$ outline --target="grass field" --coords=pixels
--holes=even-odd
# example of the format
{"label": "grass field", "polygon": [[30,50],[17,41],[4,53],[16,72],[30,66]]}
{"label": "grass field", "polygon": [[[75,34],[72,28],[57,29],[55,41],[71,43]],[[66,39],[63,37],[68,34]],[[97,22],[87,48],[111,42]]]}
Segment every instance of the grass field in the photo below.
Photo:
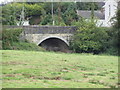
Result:
{"label": "grass field", "polygon": [[115,88],[117,87],[118,79],[118,57],[116,56],[99,55],[85,54],[67,54],[63,53],[45,52],[25,51],[4,50],[3,50],[2,52],[2,56],[3,60],[2,59],[3,77],[3,88]]}

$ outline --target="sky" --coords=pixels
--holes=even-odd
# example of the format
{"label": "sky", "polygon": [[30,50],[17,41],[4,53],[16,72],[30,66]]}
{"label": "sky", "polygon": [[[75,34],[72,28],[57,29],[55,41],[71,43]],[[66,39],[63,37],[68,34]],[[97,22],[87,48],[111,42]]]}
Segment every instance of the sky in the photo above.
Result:
{"label": "sky", "polygon": [[[3,3],[10,2],[10,1],[16,1],[16,0],[0,0],[0,5],[3,2]],[[44,0],[35,0],[35,1],[44,1]],[[84,1],[84,0],[76,0],[76,1]],[[102,0],[96,0],[98,2],[102,1]],[[85,0],[85,1],[92,1],[92,0]],[[65,0],[65,1],[71,1],[71,0]],[[20,1],[24,1],[24,0],[20,0]],[[34,0],[30,0],[30,1],[34,1]],[[116,0],[116,1],[120,1],[120,0]],[[51,0],[48,0],[48,1],[51,1]],[[93,0],[94,2],[95,0]],[[61,0],[64,1],[64,0]],[[104,1],[107,1],[107,0]],[[58,0],[58,1],[60,1]],[[46,0],[47,1],[47,0]],[[54,0],[55,1],[55,0]],[[57,1],[57,0],[56,0]],[[74,0],[73,0],[74,1]]]}
{"label": "sky", "polygon": [[[0,0],[0,3],[2,3],[2,2],[9,2],[14,0]],[[65,0],[65,1],[70,1],[70,0]],[[24,1],[24,0],[20,0],[20,1]],[[31,0],[31,1],[34,1],[34,0]],[[48,0],[48,1],[51,1],[51,0]],[[76,0],[76,1],[79,1],[79,0]],[[38,2],[39,0],[37,0]],[[41,2],[42,0],[40,0]],[[90,2],[91,0],[89,0]],[[44,1],[44,0],[43,0]],[[46,1],[47,1],[47,0]],[[55,0],[54,0],[55,1]],[[57,1],[57,0],[56,1]],[[58,0],[59,1],[59,0]],[[63,1],[64,1],[64,0]],[[74,0],[73,1],[74,1]],[[85,1],[86,1],[86,0]],[[95,0],[94,1],[95,1]],[[98,0],[99,1],[99,0]]]}
{"label": "sky", "polygon": [[0,4],[4,2],[4,3],[7,2],[14,1],[12,0],[0,0]]}

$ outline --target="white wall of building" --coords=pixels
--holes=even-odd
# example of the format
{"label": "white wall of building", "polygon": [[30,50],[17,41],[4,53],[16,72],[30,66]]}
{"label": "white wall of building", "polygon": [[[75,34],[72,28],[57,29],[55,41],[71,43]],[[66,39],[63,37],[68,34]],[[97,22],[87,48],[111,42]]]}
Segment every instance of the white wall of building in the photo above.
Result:
{"label": "white wall of building", "polygon": [[111,21],[110,23],[111,18],[112,18],[116,15],[117,7],[118,4],[117,3],[115,0],[107,0],[104,7],[105,9],[105,23],[104,23],[106,27],[110,27],[111,25]]}
{"label": "white wall of building", "polygon": [[97,26],[108,27],[112,26],[112,21],[110,20],[114,17],[115,17],[117,9],[118,4],[116,0],[106,0],[105,3],[104,7],[103,5],[105,16],[105,20],[98,20],[97,25]]}

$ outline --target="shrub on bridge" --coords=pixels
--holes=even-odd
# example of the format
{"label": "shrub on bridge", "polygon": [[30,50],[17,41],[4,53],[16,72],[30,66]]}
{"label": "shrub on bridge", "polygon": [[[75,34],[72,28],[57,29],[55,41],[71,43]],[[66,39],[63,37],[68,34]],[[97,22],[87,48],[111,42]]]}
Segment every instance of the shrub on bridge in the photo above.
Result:
{"label": "shrub on bridge", "polygon": [[96,27],[95,22],[91,21],[92,20],[88,21],[82,20],[77,23],[78,28],[77,31],[74,36],[72,42],[71,40],[70,48],[76,52],[79,53],[92,53],[97,54],[101,52],[103,52],[108,48],[107,44],[108,46],[108,41],[109,37],[106,31],[106,28],[98,27]]}

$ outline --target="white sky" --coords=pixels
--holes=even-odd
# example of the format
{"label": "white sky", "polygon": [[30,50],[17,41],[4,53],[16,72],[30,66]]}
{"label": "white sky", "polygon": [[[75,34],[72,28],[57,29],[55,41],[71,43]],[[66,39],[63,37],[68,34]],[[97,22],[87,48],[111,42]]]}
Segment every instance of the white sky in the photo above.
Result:
{"label": "white sky", "polygon": [[[10,2],[10,1],[15,1],[15,0],[0,0],[0,3],[2,3],[2,2]],[[44,1],[44,0],[30,0],[30,1]],[[62,1],[74,1],[74,0],[62,0]],[[52,1],[52,0],[46,0],[46,1]],[[19,0],[19,1],[24,1],[24,0]],[[60,1],[60,0],[56,0],[56,1]],[[80,0],[76,0],[76,1],[80,1]],[[88,0],[88,1],[92,1],[92,0]],[[99,0],[96,0],[96,1],[99,1]],[[93,0],[94,2],[95,0]],[[84,0],[81,0],[84,1]],[[54,0],[55,1],[55,0]],[[86,1],[86,0],[85,1]]]}
{"label": "white sky", "polygon": [[12,1],[14,0],[0,0],[0,4],[3,3]]}
{"label": "white sky", "polygon": [[[97,2],[104,1],[108,1],[106,0],[74,0],[79,2],[80,1],[94,1],[92,2],[97,1]],[[9,2],[12,1],[17,1],[15,0],[0,0],[0,4],[3,3]],[[27,0],[30,1],[45,1],[43,0]],[[73,0],[61,0],[64,1],[75,1]],[[45,0],[50,2],[52,0]],[[53,0],[56,1],[61,1],[59,0]],[[21,1],[25,1],[23,0],[18,0]],[[116,0],[116,1],[120,1],[120,0]]]}

